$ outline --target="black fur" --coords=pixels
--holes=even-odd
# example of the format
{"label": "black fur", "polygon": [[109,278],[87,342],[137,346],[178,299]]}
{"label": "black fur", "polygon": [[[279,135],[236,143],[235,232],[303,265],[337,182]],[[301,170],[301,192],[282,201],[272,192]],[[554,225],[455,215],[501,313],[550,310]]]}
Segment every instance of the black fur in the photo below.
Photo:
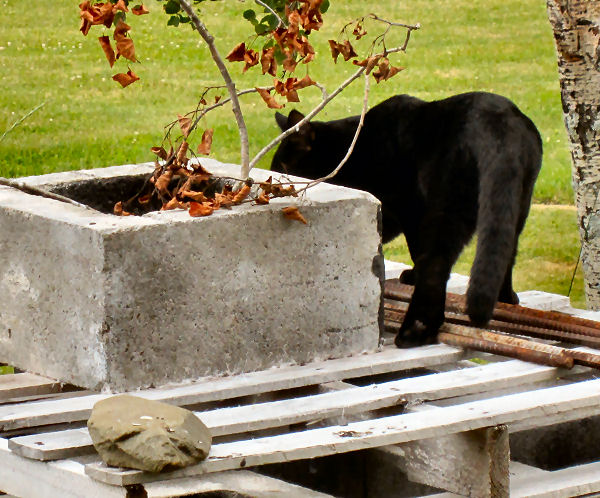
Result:
{"label": "black fur", "polygon": [[[458,95],[439,101],[427,102],[405,95],[393,97],[372,108],[366,115],[364,125],[351,158],[331,182],[370,192],[382,201],[383,243],[404,232],[415,268],[402,273],[401,280],[415,285],[414,294],[396,343],[400,347],[433,342],[444,319],[445,288],[452,266],[476,230],[478,241],[467,297],[467,312],[473,324],[481,327],[490,320],[496,300],[515,304],[518,299],[512,288],[512,269],[515,260],[518,238],[528,214],[534,184],[541,165],[542,143],[535,125],[508,99],[494,94],[477,92]],[[321,177],[331,171],[347,152],[358,122],[356,116],[329,122],[311,122],[285,139],[277,150],[272,162],[272,170],[310,178]],[[296,125],[303,115],[293,110],[288,117],[277,113],[276,121],[283,130]]]}

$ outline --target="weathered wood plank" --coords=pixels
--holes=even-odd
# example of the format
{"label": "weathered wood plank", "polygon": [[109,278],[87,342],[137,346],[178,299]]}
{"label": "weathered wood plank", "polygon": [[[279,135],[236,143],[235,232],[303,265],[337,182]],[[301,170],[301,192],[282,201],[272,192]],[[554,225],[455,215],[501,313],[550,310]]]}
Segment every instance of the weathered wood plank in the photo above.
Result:
{"label": "weathered wood plank", "polygon": [[[501,425],[419,440],[378,448],[372,451],[385,452],[390,460],[395,461],[395,466],[406,474],[410,481],[428,485],[440,489],[444,489],[462,496],[493,497],[497,498],[509,496],[509,468],[510,456],[508,430],[506,426]],[[412,409],[416,412],[440,409],[429,406],[419,406]]]}
{"label": "weathered wood plank", "polygon": [[576,384],[533,391],[418,413],[412,413],[301,432],[257,439],[214,445],[207,460],[195,466],[158,476],[137,471],[110,468],[100,463],[86,464],[86,473],[103,482],[119,486],[163,479],[185,477],[207,473],[279,462],[311,458],[428,438],[513,422],[527,417],[549,415],[570,410],[576,410],[600,403],[600,380],[592,380]]}
{"label": "weathered wood plank", "polygon": [[[147,390],[131,393],[137,396],[182,406],[255,394],[272,391],[294,388],[347,378],[373,375],[444,363],[461,359],[465,353],[459,349],[443,345],[435,345],[402,350],[395,348],[390,348],[380,352],[298,366],[284,367],[223,378],[208,378],[192,384],[173,387]],[[92,408],[95,403],[110,396],[109,394],[100,394],[67,400],[42,401],[14,406],[0,406],[0,432],[19,428],[85,420],[89,417]]]}
{"label": "weathered wood plank", "polygon": [[48,463],[37,462],[14,455],[8,450],[6,439],[0,439],[0,481],[3,491],[18,496],[37,498],[59,497],[64,498],[130,498],[134,496],[146,496],[150,498],[167,498],[225,491],[255,498],[286,498],[292,496],[300,498],[333,498],[329,495],[247,471],[233,471],[190,478],[177,479],[166,482],[153,482],[137,488],[135,494],[124,488],[112,486],[95,481],[85,474],[84,469],[85,460],[66,460]]}
{"label": "weathered wood plank", "polygon": [[12,374],[0,375],[0,403],[13,398],[53,393],[59,391],[61,386],[60,382],[49,378],[29,373]]}
{"label": "weathered wood plank", "polygon": [[274,478],[243,470],[229,471],[191,478],[185,478],[172,481],[160,481],[144,484],[144,490],[149,498],[168,498],[182,496],[210,494],[218,492],[227,492],[226,496],[233,495],[242,497],[263,498],[335,498],[331,495],[312,490]]}
{"label": "weathered wood plank", "polygon": [[511,481],[511,497],[518,498],[557,498],[562,497],[566,498],[575,496],[588,495],[592,493],[596,493],[600,491],[600,462],[593,462],[595,463],[586,464],[550,472],[544,472],[543,477],[536,479],[526,474],[522,476],[516,474]]}
{"label": "weathered wood plank", "polygon": [[[310,396],[252,405],[220,409],[196,413],[211,430],[213,436],[218,436],[284,426],[296,423],[342,416],[396,405],[402,402],[419,401],[453,397],[498,387],[519,385],[553,379],[557,376],[557,370],[552,367],[535,365],[517,360],[504,363],[497,363],[460,370],[409,378],[361,387],[349,387],[349,389]],[[52,460],[82,454],[93,451],[91,439],[85,428],[12,438],[8,446],[19,455],[40,460]]]}
{"label": "weathered wood plank", "polygon": [[36,498],[58,497],[65,498],[79,498],[83,496],[91,498],[127,498],[127,489],[112,486],[95,481],[84,474],[84,464],[76,461],[63,461],[47,463],[25,459],[10,452],[6,439],[0,439],[0,484],[3,491],[18,496]]}

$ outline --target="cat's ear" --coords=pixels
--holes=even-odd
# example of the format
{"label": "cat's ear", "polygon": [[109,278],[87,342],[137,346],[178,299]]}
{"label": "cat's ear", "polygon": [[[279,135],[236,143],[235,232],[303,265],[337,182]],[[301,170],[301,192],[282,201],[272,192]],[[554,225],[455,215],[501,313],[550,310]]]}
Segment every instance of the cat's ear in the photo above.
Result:
{"label": "cat's ear", "polygon": [[288,117],[276,111],[275,115],[275,119],[278,125],[282,131],[286,131],[288,128],[287,121],[288,123]]}
{"label": "cat's ear", "polygon": [[294,109],[294,110],[290,111],[289,115],[287,119],[287,124],[288,128],[290,128],[297,125],[303,118],[304,120],[305,115],[298,111]]}
{"label": "cat's ear", "polygon": [[276,111],[275,118],[277,123],[282,131],[285,131],[299,123],[305,116],[297,110],[292,110],[289,114],[289,116],[286,116]]}

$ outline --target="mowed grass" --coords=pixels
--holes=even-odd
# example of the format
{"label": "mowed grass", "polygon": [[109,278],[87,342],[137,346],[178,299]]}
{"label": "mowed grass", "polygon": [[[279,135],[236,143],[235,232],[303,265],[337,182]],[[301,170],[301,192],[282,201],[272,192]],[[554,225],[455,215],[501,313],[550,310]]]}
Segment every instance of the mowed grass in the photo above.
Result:
{"label": "mowed grass", "polygon": [[[0,94],[0,134],[36,105],[45,105],[0,141],[0,175],[10,177],[153,160],[149,149],[161,142],[165,126],[180,114],[193,109],[204,87],[221,84],[204,43],[187,27],[169,28],[157,2],[146,0],[151,15],[129,18],[140,64],[130,65],[142,79],[124,90],[110,79],[114,73],[127,71],[127,65],[121,59],[112,70],[107,64],[96,38],[106,32],[96,26],[86,38],[79,33],[78,0],[39,1],[25,9],[19,0],[0,0],[0,68],[2,72],[2,90]],[[543,1],[533,0],[442,0],[382,1],[368,5],[357,0],[333,0],[321,35],[312,38],[319,57],[310,67],[310,75],[331,90],[356,69],[350,63],[331,64],[327,39],[336,37],[344,22],[372,11],[391,20],[421,24],[422,28],[413,34],[407,53],[392,60],[407,69],[387,83],[371,84],[370,102],[371,106],[392,95],[405,92],[426,99],[437,99],[461,92],[476,90],[497,92],[512,99],[537,125],[544,141],[544,163],[535,190],[536,203],[572,204],[570,160],[562,117],[554,44]],[[579,248],[574,210],[535,207],[523,236],[515,278],[517,290],[536,288],[553,292],[566,293]],[[203,2],[203,19],[217,39],[220,52],[225,54],[241,40],[252,43],[249,27],[240,16],[253,2]],[[277,134],[272,111],[266,108],[255,94],[241,98],[254,154]],[[239,138],[229,109],[209,114],[202,126],[215,128],[214,156],[222,161],[239,162]],[[321,114],[321,119],[332,119],[360,112],[363,88],[359,81],[345,92]],[[240,88],[271,84],[270,77],[261,77],[256,69],[243,75],[240,63],[229,66]],[[320,91],[311,87],[303,92],[301,104],[287,105],[285,111],[295,107],[305,112],[320,100]],[[386,247],[386,254],[393,259],[406,259],[399,241]],[[405,34],[401,29],[389,39],[389,46],[402,44]],[[469,249],[455,270],[468,274]],[[581,291],[575,291],[575,303],[582,305]],[[260,165],[268,168],[270,155]],[[377,26],[369,26],[370,33],[378,32]],[[574,289],[582,288],[579,276]]]}
{"label": "mowed grass", "polygon": [[[101,27],[94,27],[86,38],[79,31],[77,0],[38,2],[26,10],[18,0],[0,0],[0,68],[2,72],[2,91],[0,95],[0,134],[29,110],[44,102],[44,106],[0,142],[0,173],[5,176],[18,176],[151,160],[149,148],[161,142],[164,125],[194,107],[204,86],[221,84],[204,43],[186,26],[175,29],[167,26],[158,2],[147,0],[151,15],[129,18],[140,64],[130,65],[142,80],[123,90],[110,77],[128,69],[123,59],[110,69],[96,39],[106,31]],[[313,38],[318,57],[309,69],[312,76],[331,90],[356,68],[350,63],[331,64],[327,39],[336,37],[344,22],[373,11],[388,19],[421,24],[423,28],[413,34],[407,53],[394,59],[407,70],[386,83],[371,86],[370,105],[398,93],[407,93],[431,100],[470,90],[494,91],[512,99],[539,127],[545,143],[544,165],[535,192],[537,202],[571,203],[570,162],[561,113],[554,45],[543,2],[535,0],[487,0],[479,3],[465,0],[413,0],[409,2],[386,0],[368,6],[359,0],[333,1],[323,31]],[[242,39],[252,44],[249,26],[240,16],[250,3],[217,1],[202,3],[204,22],[215,35],[222,55]],[[272,113],[255,94],[242,98],[254,153],[277,134]],[[215,128],[215,156],[224,161],[239,161],[238,134],[228,109],[208,116],[204,125]],[[358,81],[322,114],[324,120],[360,112],[362,87]],[[230,65],[240,88],[271,84],[271,77],[260,77],[257,67],[242,76],[242,63]],[[320,92],[313,88],[305,90],[298,108],[306,111],[320,99]],[[390,38],[388,46],[402,44],[404,32],[398,29]],[[370,24],[369,33],[377,33],[380,27]],[[268,168],[269,157],[261,165]]]}

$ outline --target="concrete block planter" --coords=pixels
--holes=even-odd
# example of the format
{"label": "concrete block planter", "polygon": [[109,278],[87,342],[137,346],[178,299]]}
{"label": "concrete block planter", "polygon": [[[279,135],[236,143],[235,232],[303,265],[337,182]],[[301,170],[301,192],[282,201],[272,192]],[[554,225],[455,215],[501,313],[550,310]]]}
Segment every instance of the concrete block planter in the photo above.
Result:
{"label": "concrete block planter", "polygon": [[[65,195],[105,212],[96,212],[0,186],[0,361],[84,387],[122,391],[214,375],[251,371],[287,363],[345,356],[376,349],[379,337],[383,261],[377,224],[379,204],[370,194],[324,184],[309,190],[303,200],[277,199],[267,206],[243,205],[202,218],[193,218],[183,211],[154,212],[143,216],[117,217],[109,213],[115,202],[126,198],[137,190],[153,165],[146,164],[28,177],[23,182]],[[238,167],[207,160],[202,163],[215,175],[238,176]],[[283,218],[281,208],[297,201],[309,225]],[[271,173],[257,170],[252,173],[255,180],[265,180]]]}

